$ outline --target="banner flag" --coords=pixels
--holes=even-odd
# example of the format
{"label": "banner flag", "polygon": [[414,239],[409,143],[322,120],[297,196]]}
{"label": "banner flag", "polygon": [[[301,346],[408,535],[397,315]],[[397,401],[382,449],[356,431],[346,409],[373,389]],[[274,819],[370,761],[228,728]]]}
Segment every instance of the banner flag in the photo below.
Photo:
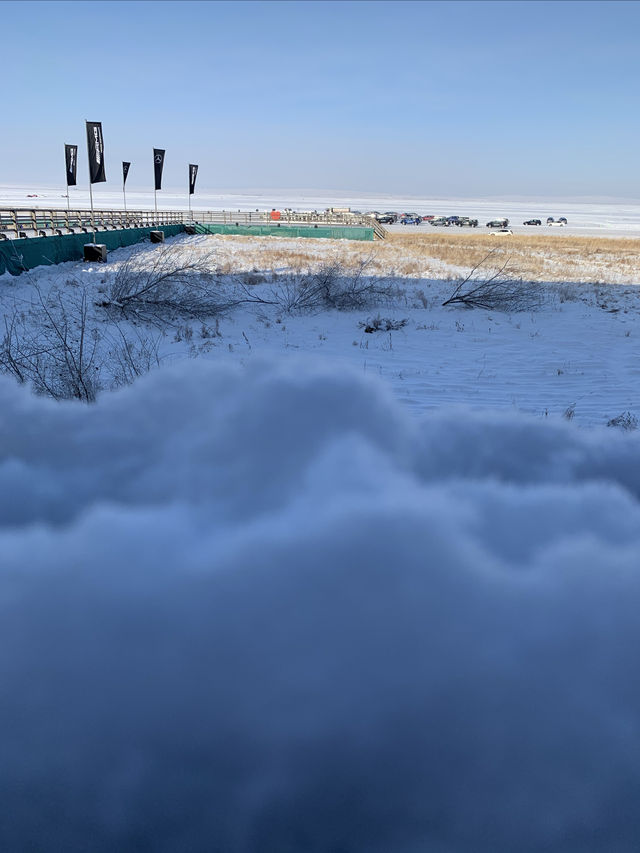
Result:
{"label": "banner flag", "polygon": [[154,160],[155,190],[160,190],[161,188],[162,175],[165,155],[165,149],[159,149],[153,148]]}
{"label": "banner flag", "polygon": [[123,188],[125,185],[131,163],[129,162],[123,161],[122,163],[123,175]]}
{"label": "banner flag", "polygon": [[86,125],[89,160],[90,184],[106,181],[104,158],[104,147],[101,122],[88,122],[87,120]]}
{"label": "banner flag", "polygon": [[65,144],[66,177],[67,186],[76,186],[77,182],[77,145]]}
{"label": "banner flag", "polygon": [[198,169],[198,165],[193,164],[189,164],[189,193],[190,195],[194,194],[195,190],[195,186]]}

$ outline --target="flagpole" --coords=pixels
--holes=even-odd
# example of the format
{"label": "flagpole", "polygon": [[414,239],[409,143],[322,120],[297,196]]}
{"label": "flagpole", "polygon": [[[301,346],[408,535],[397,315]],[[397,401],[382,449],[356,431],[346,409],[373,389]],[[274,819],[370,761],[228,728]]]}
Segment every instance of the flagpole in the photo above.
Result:
{"label": "flagpole", "polygon": [[189,213],[190,221],[194,222],[193,217],[191,202],[191,195],[194,194],[195,190],[196,177],[198,169],[198,165],[194,164],[189,164],[188,171],[189,186],[188,189],[188,201]]}
{"label": "flagpole", "polygon": [[127,216],[126,193],[126,182],[131,164],[130,162],[122,161],[122,187],[123,195],[124,211],[125,217],[124,215],[125,224],[127,224],[128,217]]}
{"label": "flagpole", "polygon": [[[92,193],[91,170],[91,158],[89,149],[88,138],[87,139],[87,150],[89,170],[89,186],[90,194],[91,216],[91,221],[93,238],[93,242],[95,245],[96,241],[95,226],[94,215],[93,198]],[[87,119],[85,120],[85,128],[88,123]]]}
{"label": "flagpole", "polygon": [[94,214],[93,202],[92,191],[92,184],[90,179],[89,184],[90,193],[91,215],[91,219],[93,239],[93,242],[95,245],[96,241],[95,229]]}
{"label": "flagpole", "polygon": [[65,143],[65,174],[66,186],[67,206],[68,214],[70,210],[69,194],[68,171],[66,167],[67,165],[66,161],[67,159],[67,146]]}
{"label": "flagpole", "polygon": [[153,153],[154,171],[154,202],[155,220],[156,220],[155,224],[157,224],[157,190],[155,186],[155,149],[152,149]]}
{"label": "flagpole", "polygon": [[191,220],[193,219],[191,209],[191,180],[190,169],[188,169],[188,199],[189,219]]}

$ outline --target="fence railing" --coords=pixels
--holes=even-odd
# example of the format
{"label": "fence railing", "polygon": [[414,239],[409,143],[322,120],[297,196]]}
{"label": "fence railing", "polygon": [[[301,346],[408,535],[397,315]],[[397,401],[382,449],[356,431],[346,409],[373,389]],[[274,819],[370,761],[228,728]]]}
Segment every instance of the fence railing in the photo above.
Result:
{"label": "fence railing", "polygon": [[194,223],[241,225],[245,226],[271,224],[290,225],[313,224],[336,225],[343,227],[372,227],[377,237],[383,240],[387,232],[373,217],[360,214],[328,211],[320,212],[303,212],[290,210],[274,211],[175,211],[127,210],[115,209],[94,211],[93,218],[90,210],[0,208],[0,239],[16,239],[73,233],[120,229]]}
{"label": "fence railing", "polygon": [[114,230],[119,229],[184,223],[183,214],[179,211],[147,211],[95,210],[92,222],[91,210],[41,209],[26,209],[0,208],[0,237],[23,238],[56,234],[91,232],[93,226],[98,230]]}

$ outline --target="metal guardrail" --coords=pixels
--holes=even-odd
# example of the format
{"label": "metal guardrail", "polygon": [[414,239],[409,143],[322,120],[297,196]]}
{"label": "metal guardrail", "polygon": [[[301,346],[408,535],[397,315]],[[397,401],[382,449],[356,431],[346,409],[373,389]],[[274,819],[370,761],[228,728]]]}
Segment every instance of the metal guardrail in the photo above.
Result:
{"label": "metal guardrail", "polygon": [[90,233],[93,227],[98,231],[192,223],[242,225],[294,225],[311,224],[338,225],[342,227],[372,227],[377,238],[384,239],[387,232],[374,218],[366,215],[327,211],[320,213],[288,210],[278,211],[182,211],[95,210],[92,218],[90,210],[0,208],[0,239],[14,239],[75,233]]}
{"label": "metal guardrail", "polygon": [[[5,237],[11,239],[87,232],[92,232],[92,218],[90,210],[0,208],[0,238]],[[95,210],[93,218],[93,223],[96,230],[113,230],[138,227],[152,227],[157,225],[180,224],[184,221],[182,212],[176,211],[159,211],[157,215],[151,211]]]}

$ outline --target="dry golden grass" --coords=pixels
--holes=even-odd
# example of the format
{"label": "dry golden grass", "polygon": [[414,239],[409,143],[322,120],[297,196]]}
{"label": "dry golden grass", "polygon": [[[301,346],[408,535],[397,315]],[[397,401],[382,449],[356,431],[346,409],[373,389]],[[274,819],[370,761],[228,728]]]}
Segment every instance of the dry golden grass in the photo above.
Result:
{"label": "dry golden grass", "polygon": [[623,282],[640,283],[640,239],[536,235],[510,235],[495,237],[487,233],[439,234],[390,234],[388,238],[390,245],[401,246],[408,253],[438,260],[448,265],[459,267],[471,267],[480,262],[490,250],[495,250],[495,262],[509,260],[509,265],[525,278],[538,281]]}
{"label": "dry golden grass", "polygon": [[534,235],[514,235],[493,238],[488,232],[422,233],[389,233],[386,240],[373,243],[325,240],[293,240],[285,238],[233,236],[229,235],[206,238],[206,250],[216,249],[222,271],[306,271],[328,261],[336,261],[346,268],[356,266],[364,258],[370,258],[369,270],[372,274],[417,278],[454,279],[479,263],[492,251],[488,265],[496,267],[508,262],[508,268],[513,274],[532,281],[604,283],[640,283],[640,239]]}

